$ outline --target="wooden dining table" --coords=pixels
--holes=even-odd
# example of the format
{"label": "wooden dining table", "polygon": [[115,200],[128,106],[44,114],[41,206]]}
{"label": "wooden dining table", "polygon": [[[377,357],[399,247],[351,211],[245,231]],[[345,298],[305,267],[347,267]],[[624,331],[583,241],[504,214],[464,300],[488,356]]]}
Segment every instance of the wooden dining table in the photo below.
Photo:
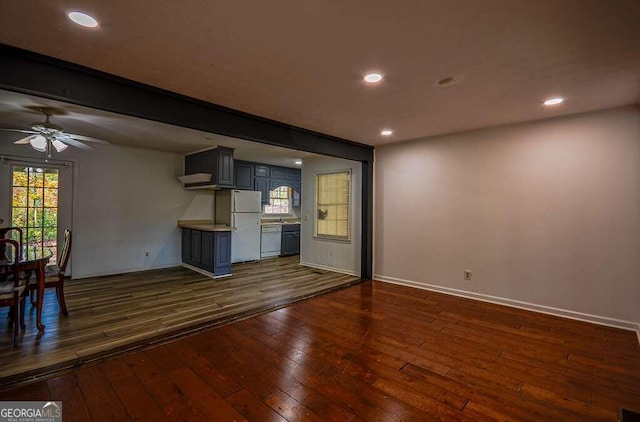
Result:
{"label": "wooden dining table", "polygon": [[[21,259],[17,263],[19,271],[24,272],[28,281],[32,273],[35,274],[37,282],[36,319],[37,325],[39,331],[44,331],[45,326],[42,322],[42,311],[45,286],[45,267],[52,256],[52,251],[45,251],[38,253],[31,253],[31,256]],[[0,256],[0,273],[11,273],[14,269],[14,264],[13,260],[9,260],[3,252]]]}

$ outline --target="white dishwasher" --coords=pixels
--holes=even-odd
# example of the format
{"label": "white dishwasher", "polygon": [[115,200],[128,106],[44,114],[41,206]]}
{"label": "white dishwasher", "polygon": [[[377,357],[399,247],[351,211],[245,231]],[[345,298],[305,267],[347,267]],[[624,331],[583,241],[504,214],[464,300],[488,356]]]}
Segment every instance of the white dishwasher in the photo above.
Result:
{"label": "white dishwasher", "polygon": [[261,226],[261,252],[260,257],[263,258],[278,256],[280,255],[281,245],[281,238],[282,226],[279,224],[270,224]]}

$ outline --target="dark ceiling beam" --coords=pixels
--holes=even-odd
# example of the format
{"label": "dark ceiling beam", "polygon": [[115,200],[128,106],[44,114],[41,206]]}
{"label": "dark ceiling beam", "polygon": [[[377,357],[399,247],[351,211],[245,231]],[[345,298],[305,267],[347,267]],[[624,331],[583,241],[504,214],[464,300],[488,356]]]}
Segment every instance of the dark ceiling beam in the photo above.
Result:
{"label": "dark ceiling beam", "polygon": [[278,122],[210,103],[57,59],[9,46],[0,43],[0,88],[58,100],[126,115],[277,146],[359,161],[371,161],[373,157],[373,147]]}

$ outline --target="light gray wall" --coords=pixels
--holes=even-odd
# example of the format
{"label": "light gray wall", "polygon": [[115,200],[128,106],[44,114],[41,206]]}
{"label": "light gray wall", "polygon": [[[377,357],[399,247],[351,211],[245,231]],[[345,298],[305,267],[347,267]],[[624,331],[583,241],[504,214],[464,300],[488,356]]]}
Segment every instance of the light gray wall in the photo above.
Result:
{"label": "light gray wall", "polygon": [[[182,155],[176,154],[110,145],[98,145],[96,151],[82,151],[71,147],[56,156],[61,159],[74,161],[73,231],[72,266],[73,277],[77,278],[174,266],[179,265],[181,260],[180,232],[175,223],[180,219],[211,219],[213,206],[212,193],[201,191],[185,191],[176,177],[182,173]],[[42,158],[44,154],[35,152],[28,146],[18,146],[0,138],[0,155],[5,154]]]}
{"label": "light gray wall", "polygon": [[[640,322],[640,107],[632,106],[581,115],[436,137],[383,147],[376,149],[375,194],[375,278],[424,286],[430,285],[464,293],[490,295],[518,305],[539,305],[601,317]],[[474,272],[470,282],[462,279],[465,268]]]}
{"label": "light gray wall", "polygon": [[[302,171],[301,224],[301,263],[314,267],[330,269],[354,275],[360,276],[361,212],[361,164],[355,161],[326,157],[308,157],[303,160]],[[315,181],[316,174],[337,171],[347,170],[351,169],[351,240],[347,242],[314,238],[314,218],[316,198]]]}

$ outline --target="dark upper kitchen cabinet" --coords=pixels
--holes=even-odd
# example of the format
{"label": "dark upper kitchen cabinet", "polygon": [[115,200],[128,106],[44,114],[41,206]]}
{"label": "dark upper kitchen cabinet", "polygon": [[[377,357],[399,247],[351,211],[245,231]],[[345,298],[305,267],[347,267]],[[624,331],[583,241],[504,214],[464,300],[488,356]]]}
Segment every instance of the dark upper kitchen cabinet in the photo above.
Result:
{"label": "dark upper kitchen cabinet", "polygon": [[301,205],[301,195],[299,191],[295,190],[293,190],[292,193],[292,206],[295,207],[300,207]]}
{"label": "dark upper kitchen cabinet", "polygon": [[296,207],[300,206],[301,178],[301,170],[297,169],[239,160],[233,160],[233,149],[224,147],[219,147],[212,149],[191,154],[185,156],[185,175],[200,173],[211,174],[211,182],[185,184],[185,188],[233,188],[241,190],[252,190],[261,192],[261,204],[269,204],[269,191],[281,186],[291,187],[293,191],[292,204]]}
{"label": "dark upper kitchen cabinet", "polygon": [[258,177],[269,177],[270,175],[269,166],[261,164],[255,164],[255,176]]}
{"label": "dark upper kitchen cabinet", "polygon": [[230,187],[235,187],[234,178],[234,168],[233,149],[225,148],[218,147],[218,178],[217,183],[219,186]]}
{"label": "dark upper kitchen cabinet", "polygon": [[296,255],[300,253],[300,224],[285,224],[282,226],[281,243],[281,256]]}
{"label": "dark upper kitchen cabinet", "polygon": [[233,149],[224,147],[219,147],[195,153],[186,155],[184,163],[185,175],[200,173],[212,174],[210,182],[206,182],[189,184],[185,184],[185,187],[192,187],[214,185],[222,187],[231,188],[235,187]]}
{"label": "dark upper kitchen cabinet", "polygon": [[247,162],[237,160],[234,162],[235,180],[235,185],[236,189],[243,190],[254,190],[254,164]]}
{"label": "dark upper kitchen cabinet", "polygon": [[299,180],[301,171],[298,169],[286,168],[288,167],[270,166],[270,178],[280,179]]}
{"label": "dark upper kitchen cabinet", "polygon": [[273,178],[269,179],[269,189],[272,190],[280,186],[285,186],[290,187],[295,191],[301,192],[300,191],[301,186],[300,180],[296,180],[276,179]]}
{"label": "dark upper kitchen cabinet", "polygon": [[269,179],[265,177],[254,177],[254,190],[261,192],[261,204],[269,204]]}
{"label": "dark upper kitchen cabinet", "polygon": [[271,166],[270,177],[274,179],[287,179],[289,175],[288,168]]}

